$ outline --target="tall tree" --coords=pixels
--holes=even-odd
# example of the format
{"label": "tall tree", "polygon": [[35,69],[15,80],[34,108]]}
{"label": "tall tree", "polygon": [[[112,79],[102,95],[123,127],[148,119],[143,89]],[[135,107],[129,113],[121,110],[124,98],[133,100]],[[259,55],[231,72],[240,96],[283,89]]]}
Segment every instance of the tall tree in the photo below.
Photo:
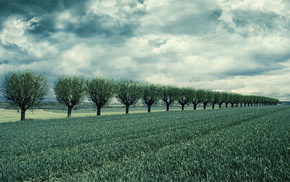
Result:
{"label": "tall tree", "polygon": [[110,79],[103,78],[97,77],[95,77],[87,81],[87,87],[90,100],[94,102],[97,108],[97,115],[101,115],[101,108],[106,105],[109,100],[113,97],[116,92],[116,84],[114,80]]}
{"label": "tall tree", "polygon": [[86,79],[82,76],[59,76],[55,82],[54,90],[55,92],[56,98],[59,103],[64,104],[68,107],[68,111],[67,116],[71,118],[71,113],[73,108],[78,104],[82,102],[85,98],[87,89],[86,88]]}
{"label": "tall tree", "polygon": [[126,106],[126,114],[130,113],[129,112],[129,107],[134,104],[142,97],[142,93],[143,89],[141,85],[139,83],[132,81],[122,80],[117,83],[117,99]]}
{"label": "tall tree", "polygon": [[41,103],[48,91],[48,87],[47,80],[44,75],[45,74],[40,74],[32,72],[32,71],[27,70],[25,71],[20,71],[10,72],[6,75],[2,84],[2,88],[3,94],[6,99],[19,106],[21,110],[21,120],[25,120],[25,114],[26,110]]}
{"label": "tall tree", "polygon": [[148,110],[148,112],[151,112],[151,106],[155,103],[160,99],[161,99],[162,95],[162,89],[159,85],[151,84],[146,84],[144,85],[143,86],[143,94],[142,98],[145,103],[146,103]]}
{"label": "tall tree", "polygon": [[163,101],[166,105],[166,111],[169,111],[169,108],[172,103],[179,97],[179,89],[177,87],[173,86],[163,86],[162,89],[162,99]]}
{"label": "tall tree", "polygon": [[195,97],[195,91],[194,93],[193,89],[189,88],[181,88],[179,92],[179,97],[178,101],[182,108],[182,110],[184,110],[184,106],[194,99]]}

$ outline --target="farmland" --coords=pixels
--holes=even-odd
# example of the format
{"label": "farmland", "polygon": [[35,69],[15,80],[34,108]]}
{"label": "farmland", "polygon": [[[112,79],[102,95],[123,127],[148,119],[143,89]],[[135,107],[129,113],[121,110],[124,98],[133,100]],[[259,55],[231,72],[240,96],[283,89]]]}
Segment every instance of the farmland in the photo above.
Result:
{"label": "farmland", "polygon": [[[67,116],[67,108],[51,107],[40,107],[40,109],[27,110],[26,115],[27,119],[47,119],[66,118]],[[21,113],[17,110],[17,108],[10,109],[6,109],[6,107],[2,108],[0,108],[0,123],[2,122],[19,121]],[[89,108],[85,107],[77,110],[72,111],[72,117],[77,117],[96,116],[97,112],[93,107]],[[102,115],[120,115],[125,114],[125,108],[123,107],[113,107],[109,108],[103,108],[102,111]],[[131,108],[130,109],[130,113],[146,113],[148,108],[144,107],[133,107]],[[151,112],[156,112],[165,111],[165,107],[153,107]],[[178,111],[182,109],[178,106],[174,106],[169,109],[175,111]],[[192,106],[189,106],[184,109],[188,110],[192,110]],[[201,105],[198,109],[202,109]]]}
{"label": "farmland", "polygon": [[290,106],[263,106],[261,107],[251,107],[208,110],[192,110],[114,115],[66,118],[43,120],[30,120],[19,122],[0,123],[0,143],[1,147],[0,166],[0,181],[89,181],[93,180],[102,181],[108,180],[137,181],[230,181],[289,181],[289,154]]}

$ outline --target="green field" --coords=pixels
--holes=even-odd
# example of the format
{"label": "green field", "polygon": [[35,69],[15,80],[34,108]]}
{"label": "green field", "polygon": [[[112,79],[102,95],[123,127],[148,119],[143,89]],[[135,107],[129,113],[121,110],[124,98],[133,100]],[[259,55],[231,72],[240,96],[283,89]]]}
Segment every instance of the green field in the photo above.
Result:
{"label": "green field", "polygon": [[[67,108],[63,107],[44,107],[44,106],[39,109],[27,110],[26,113],[26,119],[47,119],[62,118],[66,118],[67,116]],[[19,112],[18,112],[17,108],[8,109],[4,107],[0,108],[0,122],[19,121],[21,113]],[[73,110],[72,113],[72,117],[77,117],[96,116],[97,110],[91,107],[85,107],[87,108],[82,108],[77,110]],[[104,115],[108,115],[125,114],[125,108],[121,107],[112,107],[108,108],[103,108],[101,114]],[[147,107],[131,107],[130,110],[129,114],[134,113],[146,113],[147,111]],[[165,111],[166,107],[152,107],[152,112],[156,112]],[[181,108],[177,106],[175,106],[170,108],[170,110],[174,111],[181,110]],[[193,108],[188,106],[184,109],[188,110],[193,110]],[[201,107],[197,108],[201,110]],[[210,107],[207,108],[210,109]]]}
{"label": "green field", "polygon": [[0,165],[0,181],[147,181],[290,181],[289,166],[290,162],[289,157],[290,106],[264,106],[260,107],[233,108],[210,110],[194,110],[114,115],[66,118],[43,120],[34,119],[25,121],[0,123],[0,144],[1,148]]}

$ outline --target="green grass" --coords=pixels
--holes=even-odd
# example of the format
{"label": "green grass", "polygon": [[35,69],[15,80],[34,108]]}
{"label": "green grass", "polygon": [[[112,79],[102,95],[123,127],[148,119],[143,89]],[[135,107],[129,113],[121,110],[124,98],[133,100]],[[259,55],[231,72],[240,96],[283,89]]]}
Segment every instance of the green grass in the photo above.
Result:
{"label": "green grass", "polygon": [[118,181],[251,181],[289,181],[289,152],[290,106],[265,106],[263,107],[216,109],[218,110],[179,111],[144,113],[125,115],[112,115],[97,117],[86,117],[43,120],[31,120],[19,122],[0,123],[0,153],[0,181]]}
{"label": "green grass", "polygon": [[[26,112],[26,119],[45,119],[62,118],[66,118],[67,116],[67,108],[63,107],[40,107],[40,109],[28,110]],[[4,108],[0,108],[0,123],[5,122],[15,121],[19,121],[21,113],[16,109],[8,109]],[[97,110],[92,107],[90,108],[83,108],[75,110],[72,111],[72,117],[77,117],[96,116]],[[111,107],[107,108],[103,108],[101,114],[102,115],[108,115],[125,114],[125,108],[119,107]],[[136,113],[145,113],[147,112],[147,108],[145,107],[130,107],[129,114]],[[165,111],[165,107],[152,107],[152,112],[154,112]],[[181,110],[181,108],[177,106],[174,106],[169,109],[174,111]],[[192,110],[192,107],[187,106],[189,107],[184,108],[187,110]],[[197,108],[200,109],[202,108]]]}

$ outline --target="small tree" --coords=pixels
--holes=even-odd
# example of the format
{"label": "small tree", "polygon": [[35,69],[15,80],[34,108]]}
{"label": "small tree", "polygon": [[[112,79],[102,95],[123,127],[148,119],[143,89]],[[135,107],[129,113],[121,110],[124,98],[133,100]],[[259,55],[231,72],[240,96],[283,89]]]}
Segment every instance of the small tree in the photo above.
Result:
{"label": "small tree", "polygon": [[108,79],[95,77],[95,78],[90,79],[87,83],[87,87],[90,100],[92,100],[95,104],[97,108],[97,115],[100,115],[101,113],[101,108],[106,105],[106,104],[114,95],[116,91],[116,86],[115,81],[111,80],[113,79]]}
{"label": "small tree", "polygon": [[[199,101],[199,103],[204,103],[207,99],[207,92],[206,91],[202,89],[198,89],[196,94]],[[204,108],[205,110],[205,107]]]}
{"label": "small tree", "polygon": [[179,96],[179,89],[177,87],[171,86],[163,86],[162,89],[163,94],[162,95],[162,99],[163,101],[166,105],[166,111],[169,111],[169,107]]}
{"label": "small tree", "polygon": [[55,85],[54,89],[57,101],[62,104],[65,104],[68,108],[68,112],[67,116],[71,118],[71,112],[74,107],[85,99],[86,93],[86,79],[82,76],[61,76],[55,81]]}
{"label": "small tree", "polygon": [[240,95],[239,101],[240,105],[240,107],[243,107],[243,105],[245,102],[245,96],[244,95]]}
{"label": "small tree", "polygon": [[212,109],[214,109],[215,104],[219,104],[221,107],[222,102],[223,104],[222,97],[222,93],[217,91],[214,91],[213,94]]}
{"label": "small tree", "polygon": [[226,92],[220,92],[221,96],[221,99],[218,103],[220,110],[222,105],[222,104],[226,102],[227,94]]}
{"label": "small tree", "polygon": [[161,99],[162,95],[162,90],[160,86],[153,84],[147,84],[143,86],[143,94],[142,98],[143,100],[146,104],[148,108],[148,112],[151,112],[151,106],[160,99]]}
{"label": "small tree", "polygon": [[139,83],[132,81],[123,80],[117,83],[117,99],[126,106],[126,114],[130,113],[129,112],[129,107],[137,102],[142,96],[142,87]]}
{"label": "small tree", "polygon": [[231,93],[225,92],[224,96],[223,94],[224,98],[224,102],[226,106],[227,109],[228,107],[228,105],[231,101]]}
{"label": "small tree", "polygon": [[197,90],[193,89],[192,90],[192,97],[193,95],[192,99],[193,109],[196,110],[197,106],[200,102],[197,96]]}
{"label": "small tree", "polygon": [[234,107],[234,105],[236,102],[236,98],[234,97],[236,97],[234,93],[229,93],[230,100],[231,106],[232,107]]}
{"label": "small tree", "polygon": [[180,94],[178,101],[182,108],[182,110],[184,110],[184,106],[194,99],[196,94],[195,95],[195,91],[194,93],[193,89],[189,88],[181,88],[180,91],[179,95]]}
{"label": "small tree", "polygon": [[2,84],[2,86],[3,94],[6,99],[19,106],[21,110],[21,120],[25,120],[25,114],[26,110],[41,103],[48,91],[48,87],[47,80],[44,75],[45,74],[38,74],[28,70],[26,71],[21,71],[11,72],[6,75]]}
{"label": "small tree", "polygon": [[203,103],[203,108],[206,109],[207,104],[213,101],[214,95],[213,97],[213,92],[209,90],[203,90],[199,89],[197,92],[197,95],[201,103]]}

